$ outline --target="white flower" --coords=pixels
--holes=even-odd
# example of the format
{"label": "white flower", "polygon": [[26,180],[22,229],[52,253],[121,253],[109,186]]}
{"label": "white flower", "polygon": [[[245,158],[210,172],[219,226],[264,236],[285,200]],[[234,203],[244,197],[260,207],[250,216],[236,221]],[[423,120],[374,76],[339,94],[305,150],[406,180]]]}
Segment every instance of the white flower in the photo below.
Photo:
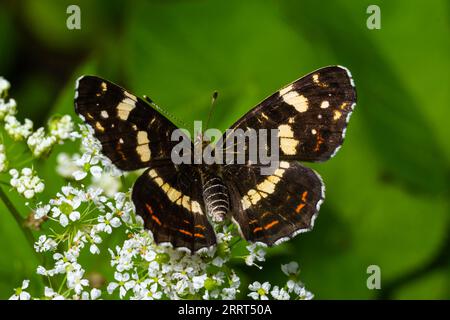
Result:
{"label": "white flower", "polygon": [[5,78],[1,77],[0,78],[0,96],[2,96],[4,92],[6,92],[10,89],[10,85],[9,80],[8,82]]}
{"label": "white flower", "polygon": [[45,186],[41,179],[37,176],[33,170],[29,168],[23,168],[20,175],[16,169],[11,169],[9,172],[12,177],[10,181],[11,186],[15,188],[18,192],[28,199],[33,198],[35,194],[43,192]]}
{"label": "white flower", "polygon": [[88,173],[84,171],[78,170],[76,172],[75,170],[72,174],[75,180],[79,181],[84,179],[87,175]]}
{"label": "white flower", "polygon": [[69,221],[66,215],[65,214],[61,214],[59,217],[59,222],[62,227],[66,227],[69,223]]}
{"label": "white flower", "polygon": [[258,261],[265,261],[265,256],[266,252],[265,251],[260,244],[253,243],[253,244],[246,246],[247,250],[249,251],[249,255],[247,255],[245,259],[245,263],[250,266],[254,265],[255,260]]}
{"label": "white flower", "polygon": [[127,291],[131,289],[135,285],[135,281],[134,280],[130,280],[130,275],[127,273],[123,273],[115,272],[114,277],[117,282],[110,282],[108,285],[107,290],[109,294],[112,294],[115,290],[115,289],[119,287],[119,295],[121,299],[126,295]]}
{"label": "white flower", "polygon": [[49,212],[51,208],[51,206],[47,204],[46,205],[36,208],[34,218],[37,219],[41,219],[45,217]]}
{"label": "white flower", "polygon": [[218,256],[213,259],[212,264],[218,267],[222,267],[226,261],[222,257]]}
{"label": "white flower", "polygon": [[236,288],[224,288],[222,291],[221,296],[223,300],[232,300],[236,298],[236,295],[238,291]]}
{"label": "white flower", "polygon": [[288,289],[287,291],[290,293],[295,293],[300,299],[307,300],[311,300],[314,296],[312,293],[306,290],[301,282],[296,282],[292,280],[289,280],[286,285]]}
{"label": "white flower", "polygon": [[207,280],[207,276],[205,273],[204,275],[196,276],[195,276],[192,278],[193,288],[197,290],[203,288],[205,283],[206,278]]}
{"label": "white flower", "polygon": [[99,254],[100,252],[100,251],[97,245],[95,244],[91,244],[90,248],[90,252],[93,254]]}
{"label": "white flower", "polygon": [[102,176],[101,175],[103,170],[100,166],[91,166],[89,170],[92,175],[94,178],[98,178]]}
{"label": "white flower", "polygon": [[47,238],[47,236],[46,235],[43,235],[39,236],[38,240],[34,245],[36,252],[43,252],[50,251],[56,249],[57,245],[57,243],[51,238]]}
{"label": "white flower", "polygon": [[80,212],[76,211],[72,211],[69,215],[69,219],[73,221],[76,221],[80,219]]}
{"label": "white flower", "polygon": [[4,120],[7,116],[14,116],[17,112],[17,104],[15,100],[13,99],[9,99],[8,102],[5,102],[1,97],[0,100],[0,120]]}
{"label": "white flower", "polygon": [[45,297],[49,298],[53,300],[64,300],[64,297],[53,290],[53,289],[49,287],[45,287],[44,292]]}
{"label": "white flower", "polygon": [[67,287],[74,290],[77,294],[80,294],[84,287],[89,285],[89,283],[87,279],[83,279],[84,271],[85,270],[80,269],[79,269],[68,272],[67,279]]}
{"label": "white flower", "polygon": [[98,299],[101,295],[101,290],[97,289],[98,288],[93,288],[90,292],[84,291],[83,291],[81,296],[82,300],[94,300]]}
{"label": "white flower", "polygon": [[146,300],[157,300],[161,299],[162,295],[162,293],[161,291],[157,291],[158,287],[157,283],[155,283],[150,286],[150,290],[147,290],[146,294],[145,294],[143,299]]}
{"label": "white flower", "polygon": [[6,115],[4,121],[5,119],[5,129],[10,136],[16,141],[20,141],[25,139],[32,133],[33,123],[30,119],[25,119],[25,121],[23,125],[15,118],[15,116],[10,115]]}
{"label": "white flower", "polygon": [[218,232],[217,235],[217,240],[219,243],[222,242],[227,242],[231,241],[232,237],[232,233],[231,232],[227,226],[223,226],[223,228],[222,232]]}
{"label": "white flower", "polygon": [[75,162],[80,158],[79,154],[75,154],[71,157],[66,153],[63,152],[58,154],[57,159],[57,167],[56,169],[58,174],[64,178],[69,179],[74,178],[73,174],[80,169],[79,166],[77,166]]}
{"label": "white flower", "polygon": [[[120,189],[122,185],[121,180],[116,177],[112,176],[111,174],[100,171],[100,175],[95,175],[93,174],[91,179],[92,183],[93,186],[101,188],[106,196],[110,197],[114,197],[115,193],[116,195]],[[91,167],[91,171],[92,173],[92,169]]]}
{"label": "white flower", "polygon": [[99,224],[97,224],[97,230],[105,232],[111,235],[112,229],[111,227],[116,228],[120,226],[121,222],[119,218],[117,217],[113,217],[112,213],[109,212],[105,215],[99,216],[98,219]]}
{"label": "white flower", "polygon": [[25,289],[27,289],[29,285],[29,280],[23,280],[22,285],[20,288],[16,288],[15,290],[15,294],[10,297],[9,299],[12,300],[30,300],[31,296],[28,292],[25,291]]}
{"label": "white flower", "polygon": [[91,291],[91,299],[93,300],[98,299],[101,295],[101,290],[97,289],[98,288],[93,288]]}
{"label": "white flower", "polygon": [[280,289],[278,286],[274,286],[271,292],[272,297],[277,300],[289,300],[290,298],[290,296],[288,292],[283,288]]}
{"label": "white flower", "polygon": [[268,300],[267,293],[268,295],[271,286],[269,282],[264,282],[262,285],[260,282],[256,281],[251,284],[248,287],[252,292],[249,293],[248,296],[255,300]]}
{"label": "white flower", "polygon": [[287,276],[296,275],[297,275],[299,271],[299,266],[297,262],[293,261],[287,264],[281,265],[281,269],[285,275],[286,274]]}
{"label": "white flower", "polygon": [[5,146],[2,144],[0,144],[0,173],[6,171],[8,166],[8,162],[6,156],[5,150]]}

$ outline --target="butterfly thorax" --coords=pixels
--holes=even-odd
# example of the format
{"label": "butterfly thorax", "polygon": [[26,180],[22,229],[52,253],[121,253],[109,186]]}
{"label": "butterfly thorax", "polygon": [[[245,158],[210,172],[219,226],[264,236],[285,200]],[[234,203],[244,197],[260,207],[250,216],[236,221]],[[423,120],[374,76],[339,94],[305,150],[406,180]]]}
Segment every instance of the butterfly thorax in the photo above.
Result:
{"label": "butterfly thorax", "polygon": [[228,191],[222,179],[219,175],[209,172],[211,170],[204,170],[202,174],[203,190],[203,197],[208,216],[211,220],[215,222],[222,222],[229,211],[229,198]]}

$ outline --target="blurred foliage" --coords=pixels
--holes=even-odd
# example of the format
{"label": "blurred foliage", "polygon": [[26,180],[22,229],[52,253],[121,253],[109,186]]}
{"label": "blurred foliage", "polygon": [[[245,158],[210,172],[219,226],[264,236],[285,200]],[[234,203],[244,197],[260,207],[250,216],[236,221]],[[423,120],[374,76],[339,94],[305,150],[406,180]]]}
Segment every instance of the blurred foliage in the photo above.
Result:
{"label": "blurred foliage", "polygon": [[[0,74],[12,82],[11,94],[18,102],[21,116],[28,116],[40,125],[53,113],[73,113],[74,80],[82,74],[96,74],[121,84],[139,95],[147,94],[170,113],[181,127],[206,117],[212,91],[221,92],[211,125],[224,130],[255,104],[285,84],[319,67],[336,64],[344,65],[352,71],[358,91],[358,105],[350,123],[344,148],[329,162],[312,166],[320,172],[326,182],[327,196],[314,230],[269,251],[269,258],[261,272],[247,274],[249,268],[241,268],[243,279],[281,281],[279,265],[296,259],[302,267],[302,279],[317,298],[404,298],[450,299],[449,201],[450,113],[449,4],[444,0],[432,0],[411,5],[409,1],[255,1],[208,1],[204,0],[178,1],[23,1],[3,0],[0,4]],[[15,222],[0,203],[0,298],[7,298],[24,277],[35,279],[36,260]],[[55,176],[55,154],[40,165],[40,175],[46,178],[48,198],[55,193],[63,181]],[[368,290],[366,267],[372,264],[380,265],[382,274],[382,290]],[[368,30],[366,9],[371,3],[381,6],[382,30]],[[67,5],[75,3],[80,6],[82,30],[66,29]],[[110,272],[100,256],[89,267],[94,272]],[[12,198],[24,216],[30,213],[21,198]],[[58,149],[74,153],[74,144]]]}

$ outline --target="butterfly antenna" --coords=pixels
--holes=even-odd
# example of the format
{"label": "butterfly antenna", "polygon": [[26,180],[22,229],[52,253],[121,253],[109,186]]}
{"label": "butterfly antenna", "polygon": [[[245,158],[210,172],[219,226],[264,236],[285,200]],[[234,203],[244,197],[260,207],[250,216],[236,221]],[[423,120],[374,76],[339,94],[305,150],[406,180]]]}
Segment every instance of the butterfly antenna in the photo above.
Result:
{"label": "butterfly antenna", "polygon": [[162,114],[171,119],[176,123],[180,124],[181,125],[185,128],[193,129],[192,126],[193,125],[189,125],[171,113],[155,104],[148,96],[144,95],[143,97],[145,101],[151,105],[151,106],[157,110]]}
{"label": "butterfly antenna", "polygon": [[210,109],[209,112],[205,128],[207,129],[209,128],[209,124],[212,116],[213,110],[216,104],[216,101],[218,97],[218,92],[216,91],[214,91],[212,96]]}

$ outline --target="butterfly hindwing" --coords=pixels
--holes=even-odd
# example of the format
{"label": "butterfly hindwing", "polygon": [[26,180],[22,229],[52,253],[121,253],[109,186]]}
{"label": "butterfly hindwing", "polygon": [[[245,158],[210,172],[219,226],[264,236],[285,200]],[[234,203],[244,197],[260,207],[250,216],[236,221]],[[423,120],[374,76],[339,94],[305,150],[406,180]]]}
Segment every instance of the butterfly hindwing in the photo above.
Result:
{"label": "butterfly hindwing", "polygon": [[85,121],[94,129],[96,138],[102,143],[102,152],[119,168],[123,170],[133,170],[148,167],[151,163],[170,158],[172,147],[177,143],[171,141],[171,134],[177,127],[155,109],[157,105],[152,105],[112,83],[106,80],[93,76],[84,76],[77,80],[75,99],[75,109],[78,114],[84,117]]}
{"label": "butterfly hindwing", "polygon": [[144,220],[146,229],[151,230],[156,243],[171,243],[174,248],[186,248],[193,253],[216,244],[216,239],[214,231],[206,216],[206,211],[202,196],[202,187],[199,172],[196,167],[185,165],[168,165],[150,168],[143,173],[137,180],[133,188],[132,197],[137,212]]}
{"label": "butterfly hindwing", "polygon": [[[278,131],[279,141],[279,149],[272,152],[269,139],[268,144],[269,153],[277,152],[282,160],[319,161],[324,161],[333,156],[342,145],[348,121],[356,102],[356,93],[353,81],[349,72],[346,68],[338,66],[333,66],[320,69],[305,76],[285,87],[266,99],[250,111],[234,124],[230,129],[234,130],[239,129],[245,130],[252,129],[274,129]],[[240,152],[232,149],[227,152]]]}
{"label": "butterfly hindwing", "polygon": [[295,161],[291,162],[281,161],[277,169],[271,175],[261,175],[259,166],[229,165],[224,168],[224,175],[230,195],[232,207],[231,215],[240,228],[243,237],[250,242],[260,242],[270,245],[278,244],[302,232],[308,231],[312,228],[320,206],[323,201],[325,189],[320,176],[312,170],[301,165]]}

